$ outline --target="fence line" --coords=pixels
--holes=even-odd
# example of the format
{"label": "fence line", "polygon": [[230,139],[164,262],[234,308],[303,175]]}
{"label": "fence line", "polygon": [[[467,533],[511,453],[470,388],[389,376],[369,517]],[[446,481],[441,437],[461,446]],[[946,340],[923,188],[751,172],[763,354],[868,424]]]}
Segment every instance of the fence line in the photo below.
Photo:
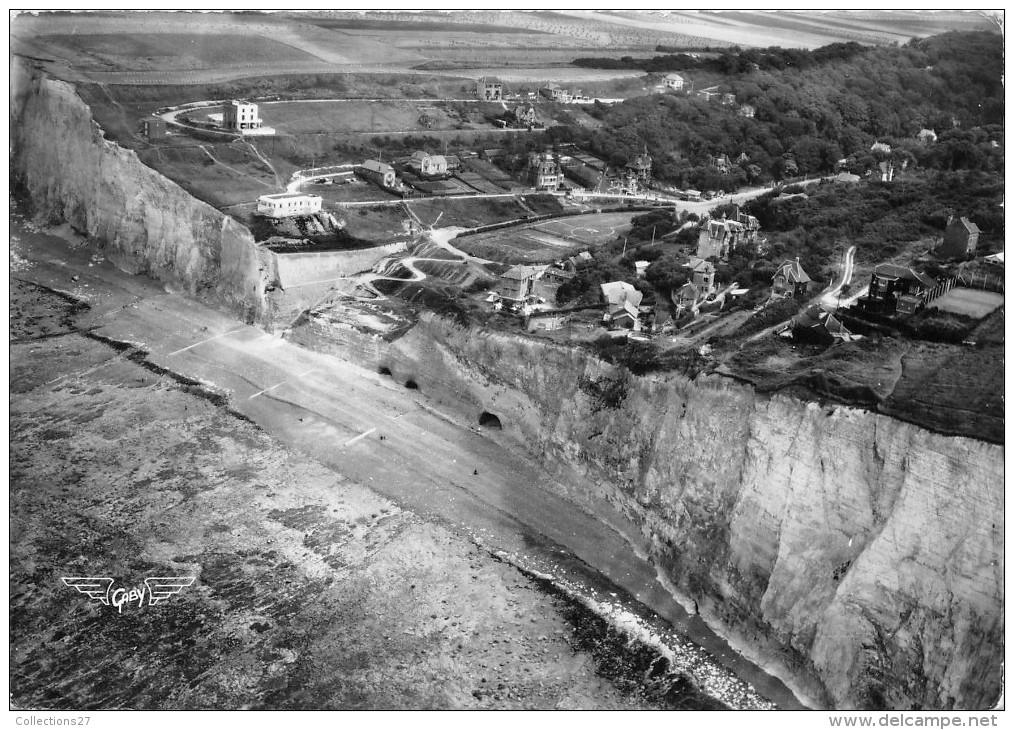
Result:
{"label": "fence line", "polygon": [[1004,280],[987,273],[979,275],[974,273],[970,274],[960,271],[954,279],[962,285],[968,288],[993,291],[1002,294],[1004,293]]}

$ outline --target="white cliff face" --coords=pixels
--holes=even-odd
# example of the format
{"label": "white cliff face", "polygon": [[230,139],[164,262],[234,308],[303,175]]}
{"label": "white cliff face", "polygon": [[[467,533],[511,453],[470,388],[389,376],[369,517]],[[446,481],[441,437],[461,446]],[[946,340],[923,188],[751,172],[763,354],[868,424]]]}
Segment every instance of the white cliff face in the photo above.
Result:
{"label": "white cliff face", "polygon": [[257,318],[264,310],[264,277],[251,232],[212,207],[194,198],[179,186],[142,164],[134,153],[104,139],[89,110],[70,85],[33,72],[22,59],[12,62],[12,173],[25,187],[36,211],[51,221],[64,222],[105,245],[105,252],[116,265],[132,273],[143,272],[195,295],[211,296]]}
{"label": "white cliff face", "polygon": [[587,473],[587,490],[566,496],[589,507],[604,499],[624,512],[651,542],[653,559],[680,593],[698,603],[701,613],[757,662],[792,678],[796,687],[826,705],[841,708],[987,708],[997,700],[1000,689],[1003,631],[1003,447],[967,438],[945,436],[878,414],[842,406],[824,407],[782,396],[760,397],[751,388],[717,376],[689,380],[676,374],[636,377],[575,350],[524,337],[471,331],[428,316],[411,333],[375,354],[398,375],[415,378],[424,392],[477,413],[487,409],[549,466],[561,460]]}
{"label": "white cliff face", "polygon": [[[389,367],[399,379],[413,378],[424,392],[466,412],[490,411],[549,468],[561,462],[586,474],[586,487],[565,496],[589,507],[606,501],[638,525],[652,548],[651,557],[682,598],[696,600],[704,616],[757,663],[767,665],[823,704],[841,708],[986,708],[999,697],[1003,651],[1003,447],[936,433],[881,415],[844,407],[824,408],[779,396],[769,398],[720,377],[688,379],[674,374],[636,377],[574,349],[523,337],[470,330],[427,315],[408,334],[391,344],[348,328],[329,345],[332,352],[367,365]],[[71,86],[32,74],[21,60],[12,65],[12,171],[43,215],[69,224],[104,243],[110,258],[129,271],[144,272],[196,295],[209,296],[256,316],[265,315],[264,282],[276,276],[269,261],[261,262],[249,231],[140,163],[134,154],[104,140]],[[309,328],[296,334],[317,347],[330,333]]]}

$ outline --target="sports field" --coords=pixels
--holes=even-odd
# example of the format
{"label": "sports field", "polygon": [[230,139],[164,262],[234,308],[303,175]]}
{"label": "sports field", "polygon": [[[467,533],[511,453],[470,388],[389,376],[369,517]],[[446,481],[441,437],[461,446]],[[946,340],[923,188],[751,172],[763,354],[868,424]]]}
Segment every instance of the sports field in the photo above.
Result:
{"label": "sports field", "polygon": [[948,312],[979,318],[984,317],[1004,303],[1004,298],[1002,294],[986,291],[963,288],[954,288],[928,305],[931,308],[935,308]]}
{"label": "sports field", "polygon": [[631,213],[610,213],[556,219],[533,225],[517,227],[456,239],[454,245],[458,248],[478,257],[511,264],[545,262],[554,261],[614,240],[629,228]]}

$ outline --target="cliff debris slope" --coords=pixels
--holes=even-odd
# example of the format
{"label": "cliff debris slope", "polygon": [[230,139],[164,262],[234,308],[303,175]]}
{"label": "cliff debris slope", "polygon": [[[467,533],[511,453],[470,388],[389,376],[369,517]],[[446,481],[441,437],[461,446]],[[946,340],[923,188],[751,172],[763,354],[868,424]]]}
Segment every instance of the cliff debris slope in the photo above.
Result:
{"label": "cliff debris slope", "polygon": [[[77,330],[78,301],[15,280],[13,290],[11,409],[11,700],[15,707],[45,709],[644,709],[671,705],[664,686],[651,698],[616,668],[639,661],[616,635],[588,629],[599,619],[468,541],[279,444],[257,426],[222,407],[221,396],[147,362],[142,351]],[[197,581],[160,605],[102,605],[62,583],[64,576],[111,576],[116,590],[135,588],[150,576],[194,576]],[[677,700],[719,704],[680,687],[670,690]],[[613,668],[613,679],[602,677],[602,667]]]}
{"label": "cliff debris slope", "polygon": [[188,194],[184,189],[142,164],[134,153],[104,139],[87,106],[70,85],[34,71],[26,60],[16,57],[12,60],[11,149],[12,181],[26,192],[35,212],[50,223],[69,223],[74,229],[104,244],[106,255],[122,269],[136,273],[143,272],[179,290],[224,302],[252,319],[260,316],[264,308],[265,270],[250,232],[232,219]]}
{"label": "cliff debris slope", "polygon": [[638,524],[665,579],[759,663],[793,676],[801,690],[837,708],[986,708],[999,698],[1003,652],[1003,452],[1000,446],[967,438],[942,435],[889,417],[843,406],[826,407],[783,396],[759,396],[752,388],[715,375],[691,380],[676,374],[637,377],[576,350],[521,336],[476,331],[426,315],[416,327],[388,348],[375,341],[343,344],[350,357],[376,358],[399,377],[412,377],[423,391],[477,413],[488,410],[548,464],[561,461],[587,472],[587,489],[566,495],[592,511],[607,503]]}

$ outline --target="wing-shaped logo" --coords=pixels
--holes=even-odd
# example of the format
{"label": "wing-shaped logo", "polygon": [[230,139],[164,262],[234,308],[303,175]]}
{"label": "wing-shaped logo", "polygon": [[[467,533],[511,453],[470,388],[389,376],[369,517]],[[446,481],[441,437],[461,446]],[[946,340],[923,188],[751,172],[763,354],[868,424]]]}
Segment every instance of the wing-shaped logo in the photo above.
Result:
{"label": "wing-shaped logo", "polygon": [[63,577],[62,580],[68,587],[73,587],[81,593],[86,595],[90,598],[98,601],[107,606],[109,605],[109,590],[114,581],[114,578],[104,577]]}
{"label": "wing-shaped logo", "polygon": [[165,600],[178,593],[185,587],[192,585],[195,581],[195,577],[149,577],[143,581],[147,585],[150,597],[148,605],[155,605]]}

